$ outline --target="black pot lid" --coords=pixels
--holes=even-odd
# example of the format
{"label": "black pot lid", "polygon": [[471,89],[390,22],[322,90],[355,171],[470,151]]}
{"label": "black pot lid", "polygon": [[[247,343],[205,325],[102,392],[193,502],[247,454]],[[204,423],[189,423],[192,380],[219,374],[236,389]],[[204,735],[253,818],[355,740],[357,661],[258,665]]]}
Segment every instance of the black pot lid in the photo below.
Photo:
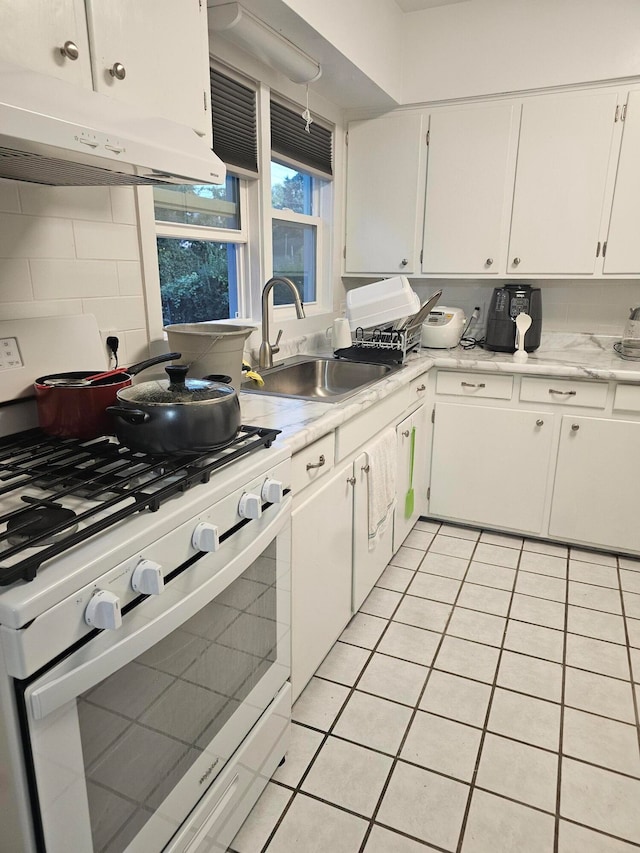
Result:
{"label": "black pot lid", "polygon": [[232,386],[210,379],[187,379],[188,365],[173,365],[165,368],[170,379],[145,382],[122,389],[118,393],[119,399],[134,403],[147,404],[168,404],[200,402],[234,396],[236,393]]}

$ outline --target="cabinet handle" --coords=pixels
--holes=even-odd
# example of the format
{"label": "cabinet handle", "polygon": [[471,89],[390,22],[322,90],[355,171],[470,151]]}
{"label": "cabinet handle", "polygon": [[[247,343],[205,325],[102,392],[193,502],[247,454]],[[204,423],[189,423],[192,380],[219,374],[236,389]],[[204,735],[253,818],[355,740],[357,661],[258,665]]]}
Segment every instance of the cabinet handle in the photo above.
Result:
{"label": "cabinet handle", "polygon": [[574,422],[571,426],[571,430],[575,432],[576,432],[579,430],[580,426],[579,424],[575,423]]}
{"label": "cabinet handle", "polygon": [[578,393],[574,390],[568,390],[568,391],[549,388],[548,391],[551,394],[557,394],[569,396],[574,396]]}
{"label": "cabinet handle", "polygon": [[351,486],[355,486],[356,482],[356,478],[354,477],[348,477],[347,480],[347,484],[348,482]]}
{"label": "cabinet handle", "polygon": [[461,386],[463,387],[478,388],[485,388],[487,384],[483,383],[479,383],[477,384],[473,383],[469,383],[465,381],[461,381]]}
{"label": "cabinet handle", "polygon": [[79,50],[76,44],[72,41],[68,40],[59,49],[62,56],[73,61],[77,60],[79,57]]}
{"label": "cabinet handle", "polygon": [[324,454],[319,456],[318,462],[314,463],[306,463],[306,471],[313,469],[321,468],[325,465],[326,461]]}
{"label": "cabinet handle", "polygon": [[521,263],[521,259],[518,257],[514,257],[513,262],[513,266],[517,266]]}
{"label": "cabinet handle", "polygon": [[536,422],[536,426],[541,427],[544,425],[544,420],[542,419],[537,419]]}
{"label": "cabinet handle", "polygon": [[126,70],[123,64],[119,62],[115,62],[109,70],[109,74],[114,78],[120,80],[124,80],[126,76]]}
{"label": "cabinet handle", "polygon": [[371,465],[367,464],[363,466],[361,466],[361,470],[366,473],[368,474],[370,470],[370,466]]}
{"label": "cabinet handle", "polygon": [[408,259],[404,258],[403,258],[400,263],[400,265],[404,267],[405,266],[408,264]]}
{"label": "cabinet handle", "polygon": [[491,266],[493,263],[493,258],[490,258],[490,257],[486,259],[485,264],[487,266]]}
{"label": "cabinet handle", "polygon": [[408,438],[410,435],[410,430],[406,429],[408,430],[404,430],[402,433],[403,436]]}
{"label": "cabinet handle", "polygon": [[416,388],[416,392],[419,393],[423,392],[427,389],[426,388],[425,384],[422,384]]}

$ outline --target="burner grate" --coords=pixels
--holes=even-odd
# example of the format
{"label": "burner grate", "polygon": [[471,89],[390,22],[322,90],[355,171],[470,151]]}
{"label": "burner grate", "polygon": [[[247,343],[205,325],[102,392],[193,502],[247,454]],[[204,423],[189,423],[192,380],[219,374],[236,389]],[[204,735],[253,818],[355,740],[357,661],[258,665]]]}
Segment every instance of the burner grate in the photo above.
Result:
{"label": "burner grate", "polygon": [[[66,550],[114,525],[131,515],[146,510],[154,512],[169,498],[198,484],[207,483],[215,471],[253,452],[270,446],[280,430],[243,426],[231,442],[206,453],[159,457],[132,451],[108,437],[87,441],[49,437],[39,430],[31,430],[0,440],[0,507],[7,497],[14,507],[3,513],[0,508],[0,586],[11,584],[18,580],[33,580],[42,564]],[[80,498],[80,506],[71,518],[64,518],[30,537],[28,542],[16,542],[11,532],[27,524],[35,509],[58,507],[69,497]],[[29,488],[29,496],[20,494]]]}

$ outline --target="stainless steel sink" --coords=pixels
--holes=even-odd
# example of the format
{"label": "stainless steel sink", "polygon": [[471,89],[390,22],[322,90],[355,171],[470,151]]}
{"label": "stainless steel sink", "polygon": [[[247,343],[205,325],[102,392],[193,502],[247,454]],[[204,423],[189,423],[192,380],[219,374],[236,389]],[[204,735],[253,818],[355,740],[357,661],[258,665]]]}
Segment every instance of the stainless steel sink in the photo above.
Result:
{"label": "stainless steel sink", "polygon": [[265,386],[260,386],[253,380],[247,380],[242,383],[241,390],[259,394],[264,394],[331,403],[340,402],[375,382],[401,369],[402,365],[388,365],[352,362],[329,358],[298,357],[261,373]]}

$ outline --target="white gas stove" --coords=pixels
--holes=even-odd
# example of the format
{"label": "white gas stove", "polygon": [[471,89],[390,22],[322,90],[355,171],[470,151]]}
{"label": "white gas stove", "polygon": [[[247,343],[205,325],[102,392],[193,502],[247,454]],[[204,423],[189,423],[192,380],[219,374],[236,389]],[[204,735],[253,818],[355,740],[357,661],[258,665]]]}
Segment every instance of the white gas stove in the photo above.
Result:
{"label": "white gas stove", "polygon": [[277,431],[244,426],[230,445],[198,456],[154,457],[132,452],[107,435],[89,442],[48,437],[36,429],[0,438],[0,762],[10,783],[0,788],[3,829],[0,850],[132,852],[225,850],[286,750],[289,720],[290,462],[288,447],[277,443]]}

